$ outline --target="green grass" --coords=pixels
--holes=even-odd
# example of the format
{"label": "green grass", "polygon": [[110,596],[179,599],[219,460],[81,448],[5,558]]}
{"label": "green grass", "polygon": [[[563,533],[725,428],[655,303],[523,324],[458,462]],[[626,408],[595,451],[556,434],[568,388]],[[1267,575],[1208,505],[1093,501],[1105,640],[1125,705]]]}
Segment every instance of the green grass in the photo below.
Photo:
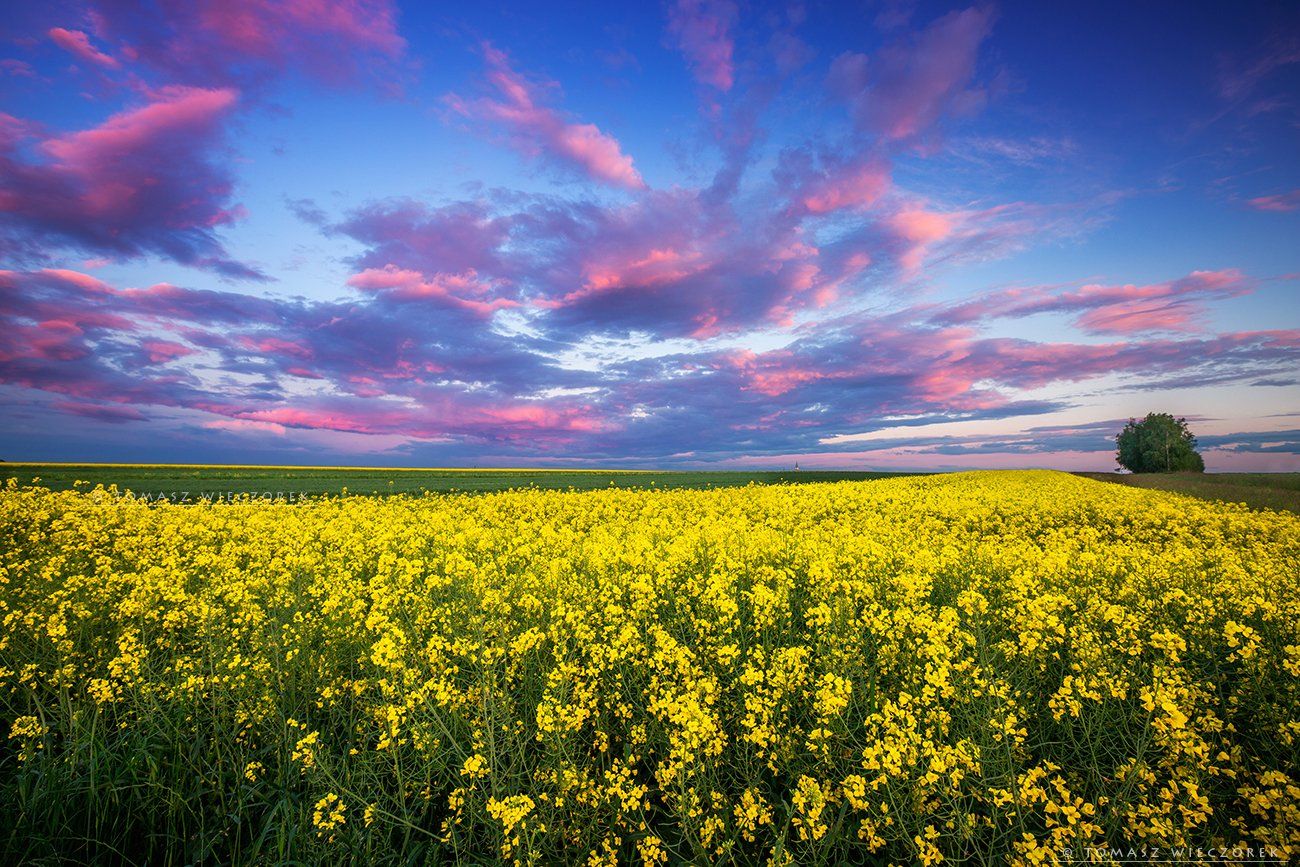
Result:
{"label": "green grass", "polygon": [[[336,495],[345,492],[362,495],[437,492],[486,492],[533,486],[544,489],[656,488],[714,488],[761,484],[775,484],[877,479],[911,474],[890,472],[840,471],[673,471],[618,470],[293,467],[199,465],[74,464],[0,463],[0,480],[16,477],[21,485],[36,481],[53,490],[68,490],[78,481],[109,486],[155,498],[188,499],[246,494],[290,497]],[[1272,508],[1300,513],[1300,473],[1192,473],[1158,474],[1078,473],[1083,477],[1138,487],[1176,492],[1206,499],[1244,503],[1253,508]]]}
{"label": "green grass", "polygon": [[15,477],[25,486],[38,479],[40,485],[56,490],[68,490],[78,481],[117,487],[143,496],[193,500],[243,494],[291,497],[349,494],[418,494],[428,492],[486,492],[525,487],[587,490],[612,487],[711,488],[743,486],[750,483],[773,484],[877,479],[910,473],[843,471],[672,471],[519,469],[441,469],[306,467],[96,464],[0,464],[0,480]]}
{"label": "green grass", "polygon": [[1077,473],[1088,478],[1143,488],[1174,492],[1206,499],[1242,503],[1252,508],[1267,508],[1300,513],[1300,473],[1185,473],[1153,474]]}

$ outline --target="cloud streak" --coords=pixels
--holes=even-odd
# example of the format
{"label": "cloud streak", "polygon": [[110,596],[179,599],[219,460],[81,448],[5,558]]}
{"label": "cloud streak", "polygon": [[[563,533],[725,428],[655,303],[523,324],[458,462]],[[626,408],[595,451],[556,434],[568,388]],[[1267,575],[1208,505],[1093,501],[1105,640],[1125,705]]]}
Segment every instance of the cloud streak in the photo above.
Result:
{"label": "cloud streak", "polygon": [[1248,200],[1247,204],[1252,208],[1259,211],[1285,213],[1292,212],[1300,209],[1300,188],[1286,193],[1257,197]]}
{"label": "cloud streak", "polygon": [[507,142],[528,157],[542,159],[596,181],[631,190],[645,189],[646,184],[634,166],[632,158],[624,153],[618,140],[602,131],[594,124],[572,121],[560,112],[544,104],[543,91],[555,87],[550,83],[534,83],[515,70],[505,53],[486,43],[482,47],[487,70],[487,79],[497,96],[467,100],[454,93],[444,99],[452,111],[467,118],[485,121],[505,131]]}
{"label": "cloud streak", "polygon": [[113,70],[119,69],[122,65],[117,59],[101,51],[93,46],[88,35],[84,32],[56,27],[48,31],[49,36],[58,46],[84,62]]}
{"label": "cloud streak", "polygon": [[1180,279],[1141,286],[1088,284],[1074,290],[1056,291],[1032,287],[984,293],[971,300],[951,306],[933,316],[933,321],[944,324],[972,323],[995,318],[1018,318],[1041,313],[1063,313],[1073,315],[1075,325],[1085,332],[1095,334],[1131,334],[1155,331],[1189,331],[1198,329],[1207,301],[1244,295],[1252,291],[1255,283],[1237,269],[1196,271]]}

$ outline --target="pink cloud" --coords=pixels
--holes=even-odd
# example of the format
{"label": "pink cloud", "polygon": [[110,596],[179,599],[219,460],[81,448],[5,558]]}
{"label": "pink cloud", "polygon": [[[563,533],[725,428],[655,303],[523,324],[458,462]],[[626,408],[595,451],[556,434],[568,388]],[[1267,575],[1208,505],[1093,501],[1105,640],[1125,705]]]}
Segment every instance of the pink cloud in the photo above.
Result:
{"label": "pink cloud", "polygon": [[969,115],[983,106],[989,94],[984,86],[972,86],[980,47],[991,32],[994,15],[990,8],[974,7],[945,14],[907,41],[893,44],[870,56],[852,52],[841,55],[832,64],[829,80],[830,89],[846,100],[858,125],[893,141],[916,138],[934,128],[944,117]]}
{"label": "pink cloud", "polygon": [[699,250],[680,251],[670,247],[650,249],[643,254],[639,251],[628,254],[620,251],[583,263],[584,279],[582,287],[568,293],[558,300],[541,302],[544,307],[561,307],[609,290],[630,286],[648,288],[678,282],[707,268],[710,264]]}
{"label": "pink cloud", "polygon": [[831,214],[845,209],[866,210],[876,205],[891,187],[890,166],[880,157],[869,155],[846,159],[823,155],[819,165],[814,165],[813,158],[804,150],[790,150],[783,153],[775,174],[781,194],[790,199],[792,211],[817,216]]}
{"label": "pink cloud", "polygon": [[729,0],[677,0],[669,10],[668,33],[686,59],[696,79],[706,85],[722,92],[730,91],[734,82],[734,42],[731,31],[738,16],[737,5]]}
{"label": "pink cloud", "polygon": [[413,199],[375,203],[354,211],[348,218],[327,230],[346,235],[366,245],[368,249],[359,257],[359,263],[368,268],[381,268],[391,265],[427,273],[460,273],[471,271],[503,275],[513,270],[502,252],[517,219],[510,216],[494,216],[485,202],[459,202],[433,209]]}
{"label": "pink cloud", "polygon": [[842,178],[832,185],[808,191],[803,200],[803,204],[807,211],[814,214],[823,214],[849,207],[854,208],[864,208],[873,205],[889,186],[889,176],[887,172],[876,168],[863,167],[847,177]]}
{"label": "pink cloud", "polygon": [[1256,210],[1272,212],[1290,212],[1300,209],[1300,188],[1287,193],[1253,198],[1246,203]]}
{"label": "pink cloud", "polygon": [[86,251],[133,257],[151,253],[235,277],[261,277],[255,270],[228,258],[214,230],[238,220],[243,209],[228,202],[233,186],[226,170],[208,158],[223,136],[223,122],[235,108],[239,95],[232,89],[167,87],[153,93],[147,105],[117,113],[97,127],[43,139],[33,150],[42,159],[33,163],[22,158],[15,142],[0,157],[0,224],[8,223],[32,256],[47,255],[50,245],[63,245]]}
{"label": "pink cloud", "polygon": [[49,30],[48,35],[57,45],[83,61],[110,69],[119,69],[121,64],[117,59],[97,49],[91,44],[88,36],[84,32],[56,27]]}
{"label": "pink cloud", "polygon": [[297,342],[273,336],[252,337],[246,335],[238,338],[237,343],[247,349],[264,354],[286,356],[293,358],[306,360],[312,358],[314,353],[309,347]]}
{"label": "pink cloud", "polygon": [[900,257],[900,263],[905,271],[914,272],[918,270],[931,246],[949,237],[954,229],[954,217],[917,206],[912,206],[898,212],[888,218],[887,223],[896,235],[907,245]]}
{"label": "pink cloud", "polygon": [[870,262],[854,253],[826,255],[806,238],[803,228],[779,213],[741,217],[711,206],[695,191],[677,190],[648,194],[627,205],[600,211],[552,212],[550,221],[528,226],[557,255],[544,266],[549,280],[534,302],[561,328],[634,331],[704,338],[735,331],[758,322],[790,324],[794,311],[825,305],[835,298],[841,285]]}
{"label": "pink cloud", "polygon": [[[53,322],[70,323],[83,330],[99,329],[130,331],[135,327],[132,321],[110,307],[116,291],[97,279],[77,272],[60,269],[45,269],[37,272],[0,271],[0,315],[38,324]],[[54,288],[54,298],[47,297],[43,289],[48,286]]]}
{"label": "pink cloud", "polygon": [[159,4],[146,16],[129,0],[97,0],[98,20],[103,33],[124,44],[133,57],[167,74],[171,80],[191,84],[248,86],[285,73],[302,73],[331,84],[348,84],[362,78],[377,78],[387,83],[393,79],[393,66],[405,53],[406,42],[398,33],[396,6],[389,0],[194,0],[190,2]]}
{"label": "pink cloud", "polygon": [[491,283],[481,280],[473,269],[457,274],[436,274],[428,276],[416,271],[399,268],[390,264],[382,268],[367,269],[349,278],[348,285],[365,291],[385,293],[393,298],[409,301],[432,300],[446,302],[485,317],[497,310],[518,306],[518,302],[509,298],[492,297],[496,291]]}
{"label": "pink cloud", "polygon": [[27,62],[14,58],[0,59],[0,70],[2,70],[7,74],[15,77],[30,78],[36,78],[36,73],[33,67]]}
{"label": "pink cloud", "polygon": [[436,438],[450,433],[461,434],[490,433],[496,437],[507,439],[544,432],[561,434],[594,432],[605,428],[608,422],[594,417],[579,407],[561,407],[524,403],[500,405],[480,405],[470,400],[455,400],[444,398],[422,410],[364,408],[357,406],[321,407],[284,407],[251,411],[215,406],[209,407],[211,411],[230,412],[233,420],[297,428],[367,434],[401,434],[422,438]]}
{"label": "pink cloud", "polygon": [[505,129],[513,146],[528,156],[546,158],[555,163],[575,170],[596,181],[633,190],[643,189],[647,186],[634,166],[633,159],[624,153],[618,141],[592,124],[571,122],[555,109],[540,104],[540,87],[529,81],[511,67],[507,55],[485,43],[483,50],[488,69],[487,78],[499,93],[501,99],[483,98],[467,102],[455,94],[448,95],[446,102],[452,110],[462,115],[494,122]]}
{"label": "pink cloud", "polygon": [[45,276],[60,280],[75,286],[88,293],[109,294],[113,292],[113,288],[103,281],[90,275],[68,269],[42,269],[39,273]]}
{"label": "pink cloud", "polygon": [[1133,284],[1111,285],[1090,284],[1070,291],[1053,291],[1037,288],[1011,289],[985,294],[975,299],[949,307],[934,316],[935,321],[969,322],[996,317],[1014,317],[1053,312],[1077,313],[1075,324],[1091,333],[1129,334],[1152,330],[1186,331],[1194,329],[1208,299],[1240,296],[1251,291],[1252,281],[1235,268],[1213,271],[1197,271],[1177,280],[1138,286]]}
{"label": "pink cloud", "polygon": [[22,359],[27,360],[70,362],[85,358],[91,353],[84,339],[86,331],[72,319],[45,319],[32,326],[16,326],[5,339],[6,349],[0,353],[0,360],[11,362]]}
{"label": "pink cloud", "polygon": [[152,339],[141,342],[140,346],[150,364],[162,364],[197,353],[195,349],[173,341]]}
{"label": "pink cloud", "polygon": [[349,45],[365,47],[391,57],[398,56],[405,48],[405,42],[396,32],[394,7],[388,2],[354,2],[333,0],[224,0],[217,2],[198,2],[200,20],[208,32],[217,34],[224,43],[247,55],[264,58],[283,54],[314,34],[335,38]]}
{"label": "pink cloud", "polygon": [[207,429],[228,431],[238,433],[269,433],[281,437],[286,436],[287,428],[283,425],[273,422],[258,421],[247,419],[224,418],[204,422],[202,426]]}
{"label": "pink cloud", "polygon": [[44,142],[43,149],[71,171],[89,172],[104,167],[112,160],[132,151],[150,146],[156,139],[198,126],[205,127],[233,107],[238,99],[237,91],[230,89],[205,90],[196,88],[175,87],[163,89],[156,100],[144,107],[115,115],[102,125],[90,130],[70,134]]}
{"label": "pink cloud", "polygon": [[1084,330],[1093,333],[1107,333],[1130,334],[1145,331],[1179,331],[1190,330],[1195,309],[1187,304],[1156,301],[1132,301],[1115,303],[1105,307],[1087,311],[1079,316],[1075,322]]}
{"label": "pink cloud", "polygon": [[13,150],[26,140],[38,137],[42,131],[39,124],[0,111],[0,152]]}
{"label": "pink cloud", "polygon": [[802,385],[822,379],[832,374],[818,369],[800,366],[792,352],[781,350],[759,354],[748,350],[742,350],[724,356],[724,362],[735,367],[742,377],[741,389],[754,391],[770,397],[777,397],[793,390]]}
{"label": "pink cloud", "polygon": [[526,404],[487,409],[483,410],[483,417],[489,424],[523,428],[527,430],[541,429],[559,431],[592,432],[606,429],[611,425],[610,421],[592,416],[580,410],[570,409],[557,409],[553,407]]}

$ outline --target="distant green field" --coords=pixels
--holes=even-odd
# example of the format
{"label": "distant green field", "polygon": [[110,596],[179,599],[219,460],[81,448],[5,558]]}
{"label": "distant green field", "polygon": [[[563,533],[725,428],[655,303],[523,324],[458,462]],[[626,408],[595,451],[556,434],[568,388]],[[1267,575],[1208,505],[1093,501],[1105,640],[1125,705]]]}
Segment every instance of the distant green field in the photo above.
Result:
{"label": "distant green field", "polygon": [[17,478],[22,485],[38,480],[40,485],[57,490],[71,489],[76,482],[117,486],[141,496],[195,500],[245,494],[289,498],[347,493],[370,495],[434,492],[485,492],[533,486],[544,489],[569,489],[588,490],[612,487],[702,488],[743,486],[750,483],[773,484],[875,479],[910,474],[904,473],[845,471],[642,471],[614,470],[347,468],[93,464],[10,464],[0,464],[0,479]]}
{"label": "distant green field", "polygon": [[1269,508],[1300,513],[1300,473],[1181,473],[1161,474],[1077,473],[1088,478],[1143,488],[1169,491],[1211,500],[1220,500],[1243,503],[1252,508]]}

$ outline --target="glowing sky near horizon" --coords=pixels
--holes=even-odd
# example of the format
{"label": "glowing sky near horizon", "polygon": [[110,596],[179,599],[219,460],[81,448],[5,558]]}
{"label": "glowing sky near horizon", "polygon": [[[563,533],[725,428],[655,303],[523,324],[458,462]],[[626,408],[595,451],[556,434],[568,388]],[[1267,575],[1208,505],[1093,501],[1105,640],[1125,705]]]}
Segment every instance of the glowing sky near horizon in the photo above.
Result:
{"label": "glowing sky near horizon", "polygon": [[1127,417],[1161,410],[1188,417],[1211,470],[1300,470],[1300,8],[1292,4],[1003,4],[849,3],[482,4],[472,9],[371,0],[202,0],[186,2],[0,2],[0,458],[18,460],[367,464],[923,468],[1010,467],[1113,468],[1114,435]]}

